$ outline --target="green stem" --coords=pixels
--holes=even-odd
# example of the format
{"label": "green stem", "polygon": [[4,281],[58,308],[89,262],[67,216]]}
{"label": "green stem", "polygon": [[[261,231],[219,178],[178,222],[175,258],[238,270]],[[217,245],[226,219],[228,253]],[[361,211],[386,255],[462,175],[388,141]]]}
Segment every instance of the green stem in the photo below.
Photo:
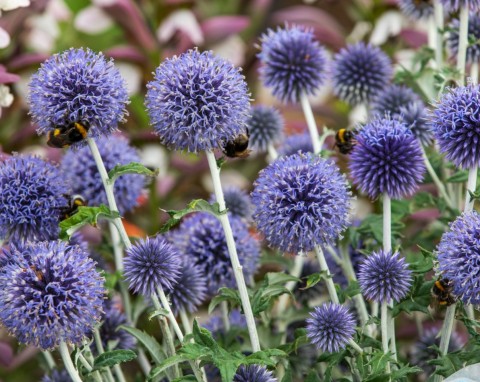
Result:
{"label": "green stem", "polygon": [[437,67],[440,68],[443,66],[443,38],[442,31],[444,27],[444,22],[443,7],[440,0],[434,0],[434,14],[436,34],[435,49],[435,59]]}
{"label": "green stem", "polygon": [[[99,355],[103,354],[105,352],[100,334],[97,328],[94,331],[94,336],[97,349]],[[119,365],[117,364],[115,365],[114,366],[114,370],[117,377],[120,382],[126,382],[125,378],[121,369]],[[109,380],[114,381],[114,379],[111,371],[109,367],[106,367],[107,376]]]}
{"label": "green stem", "polygon": [[475,192],[477,179],[478,167],[476,164],[475,166],[470,169],[469,169],[467,185],[466,190],[464,212],[470,212],[473,210],[474,204],[474,199],[471,198],[469,192]]}
{"label": "green stem", "polygon": [[[441,336],[439,348],[440,352],[440,356],[447,354],[451,335],[453,327],[456,307],[456,303],[447,307],[445,317],[440,335]],[[439,382],[443,380],[443,377],[437,374],[434,379],[434,382]]]}
{"label": "green stem", "polygon": [[[386,301],[385,301],[381,303],[381,329],[382,347],[385,354],[389,353],[389,348],[388,341],[389,343],[388,328],[388,305]],[[388,362],[387,361],[386,368],[387,373],[390,373],[390,362]]]}
{"label": "green stem", "polygon": [[349,342],[350,346],[360,354],[363,354],[363,350],[352,338]]}
{"label": "green stem", "polygon": [[388,194],[384,192],[383,197],[383,248],[384,252],[389,252],[393,249],[391,244],[392,242],[391,225],[391,200]]}
{"label": "green stem", "polygon": [[338,297],[332,277],[331,273],[325,259],[323,251],[320,246],[316,245],[315,245],[314,249],[318,260],[319,262],[321,271],[322,271],[326,272],[327,276],[326,281],[327,288],[331,301],[336,304],[339,304],[339,300]]}
{"label": "green stem", "polygon": [[[294,263],[292,270],[290,271],[290,275],[294,277],[299,278],[300,277],[305,259],[301,254],[297,254],[299,255],[295,256]],[[290,295],[286,293],[281,295],[277,304],[276,311],[277,315],[278,315],[285,311]],[[297,284],[297,281],[288,281],[285,286],[289,291],[293,290]]]}
{"label": "green stem", "polygon": [[56,364],[53,358],[53,357],[49,351],[42,351],[42,355],[43,355],[48,367],[48,368],[50,371],[55,369],[56,368]]}
{"label": "green stem", "polygon": [[460,73],[460,77],[459,86],[463,86],[465,82],[465,76],[466,56],[468,41],[468,32],[469,14],[468,3],[461,7],[459,19],[460,19],[459,34],[459,38],[457,58],[457,69]]}
{"label": "green stem", "polygon": [[80,376],[71,359],[69,350],[68,349],[67,344],[63,341],[62,341],[59,346],[59,351],[65,366],[65,367],[73,382],[82,382],[82,380]]}
{"label": "green stem", "polygon": [[421,144],[422,153],[427,170],[429,174],[437,188],[440,194],[444,199],[450,208],[454,209],[454,204],[450,198],[445,187],[445,186],[436,173],[431,164],[423,146]]}
{"label": "green stem", "polygon": [[303,91],[300,97],[300,101],[307,124],[309,132],[311,137],[314,153],[316,154],[320,153],[321,149],[319,138],[319,135],[317,127],[311,106],[307,96]]}

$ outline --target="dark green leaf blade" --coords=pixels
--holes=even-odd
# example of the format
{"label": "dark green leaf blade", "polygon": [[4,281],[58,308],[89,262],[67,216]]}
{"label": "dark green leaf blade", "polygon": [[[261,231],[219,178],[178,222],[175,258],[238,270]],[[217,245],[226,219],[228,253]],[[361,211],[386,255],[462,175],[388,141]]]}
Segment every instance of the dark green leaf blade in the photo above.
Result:
{"label": "dark green leaf blade", "polygon": [[105,367],[110,367],[116,364],[130,361],[136,358],[137,356],[135,352],[131,350],[123,349],[117,349],[119,350],[114,350],[103,353],[96,358],[94,362],[93,370],[98,370]]}

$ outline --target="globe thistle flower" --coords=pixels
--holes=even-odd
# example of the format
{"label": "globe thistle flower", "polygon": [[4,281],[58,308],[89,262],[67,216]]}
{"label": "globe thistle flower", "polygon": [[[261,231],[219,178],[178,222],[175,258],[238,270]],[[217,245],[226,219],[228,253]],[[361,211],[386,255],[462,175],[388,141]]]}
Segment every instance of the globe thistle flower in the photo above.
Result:
{"label": "globe thistle flower", "polygon": [[349,166],[353,183],[371,198],[374,199],[386,192],[391,198],[398,199],[411,195],[415,192],[423,178],[425,167],[420,144],[411,131],[400,120],[387,118],[376,118],[369,123],[356,134],[357,143],[350,155]]}
{"label": "globe thistle flower", "polygon": [[413,102],[421,102],[420,98],[414,91],[407,87],[402,85],[391,85],[384,88],[373,98],[371,103],[372,115],[378,114],[380,117],[384,117],[386,113],[392,116],[401,114],[401,107],[402,107]]}
{"label": "globe thistle flower", "polygon": [[433,134],[432,125],[428,113],[427,109],[423,103],[424,102],[412,102],[400,108],[400,112],[401,120],[412,132],[415,137],[419,140],[422,145],[427,146],[431,144],[433,140]]}
{"label": "globe thistle flower", "polygon": [[437,249],[438,265],[438,270],[441,274],[442,278],[450,280],[453,285],[452,295],[460,299],[466,304],[480,305],[480,266],[480,249],[478,245],[478,232],[480,229],[480,215],[475,211],[461,214],[451,225],[448,232],[444,233],[439,244]]}
{"label": "globe thistle flower", "polygon": [[55,349],[62,341],[78,345],[92,332],[94,327],[101,319],[103,299],[105,292],[103,286],[104,280],[95,269],[95,264],[79,246],[71,246],[61,241],[46,241],[33,243],[29,242],[19,247],[11,244],[8,256],[13,260],[4,265],[0,270],[0,323],[21,343],[38,347],[44,350]]}
{"label": "globe thistle flower", "polygon": [[298,103],[302,93],[313,96],[326,79],[326,57],[324,49],[315,39],[312,31],[296,26],[287,27],[279,28],[275,31],[270,29],[261,36],[261,52],[257,55],[262,63],[260,70],[260,77],[266,87],[271,88],[273,95],[285,102]]}
{"label": "globe thistle flower", "polygon": [[306,319],[307,325],[307,336],[312,344],[318,349],[325,352],[337,352],[345,348],[348,342],[352,339],[355,332],[356,323],[354,317],[345,306],[332,303],[326,303],[319,307],[316,307],[314,311],[310,313],[310,318]]}
{"label": "globe thistle flower", "polygon": [[265,366],[254,365],[250,365],[246,366],[242,364],[237,371],[234,377],[233,382],[277,382],[278,380],[273,376],[272,372],[268,371]]}
{"label": "globe thistle flower", "polygon": [[305,132],[306,133],[295,134],[288,136],[283,142],[279,148],[278,152],[279,156],[287,156],[295,154],[299,152],[308,153],[313,153],[313,147],[312,140],[309,133]]}
{"label": "globe thistle flower", "polygon": [[468,6],[470,10],[474,11],[480,9],[480,0],[440,0],[440,3],[444,6],[446,10],[452,13],[457,11],[466,6]]}
{"label": "globe thistle flower", "polygon": [[262,152],[266,152],[269,145],[275,145],[282,137],[284,121],[279,111],[274,108],[260,105],[252,107],[251,112],[251,116],[247,123],[249,134],[249,146],[252,150],[256,150]]}
{"label": "globe thistle flower", "polygon": [[55,369],[49,375],[45,375],[42,379],[41,382],[72,382],[72,380],[69,374],[66,369],[63,369],[59,370]]}
{"label": "globe thistle flower", "polygon": [[[475,13],[471,12],[469,15],[468,26],[468,38],[476,42],[467,44],[466,57],[466,62],[469,63],[478,62],[480,59],[480,43],[478,42],[480,38],[480,16]],[[460,22],[459,19],[453,19],[449,26],[449,31],[446,39],[447,45],[450,51],[452,56],[456,57],[458,55]]]}
{"label": "globe thistle flower", "polygon": [[352,105],[370,101],[377,93],[385,88],[389,82],[392,75],[392,69],[391,62],[387,55],[378,47],[361,42],[342,49],[334,58],[332,73],[333,87],[335,95],[344,101]]}
{"label": "globe thistle flower", "polygon": [[196,312],[198,307],[203,303],[206,297],[207,285],[206,276],[198,266],[192,264],[184,257],[181,262],[180,275],[178,281],[169,294],[173,312],[176,316],[180,311],[184,311],[188,313]]}
{"label": "globe thistle flower", "polygon": [[[253,208],[249,194],[237,187],[233,186],[226,186],[224,190],[223,189],[226,207],[231,215],[250,220]],[[212,203],[216,202],[215,194],[212,194],[209,201]]]}
{"label": "globe thistle flower", "polygon": [[119,71],[114,67],[113,60],[107,60],[102,53],[96,53],[89,49],[76,49],[72,48],[62,53],[53,55],[43,63],[37,73],[33,75],[29,87],[30,92],[29,96],[30,112],[39,134],[45,134],[51,132],[58,126],[66,127],[78,121],[89,128],[87,133],[91,137],[98,137],[102,135],[108,135],[116,130],[119,122],[123,122],[127,114],[126,105],[129,101],[125,82],[120,75]]}
{"label": "globe thistle flower", "polygon": [[[219,220],[209,213],[197,213],[184,221],[177,232],[173,234],[173,239],[181,254],[186,257],[189,263],[198,266],[206,277],[207,285],[207,294],[211,296],[217,293],[219,287],[227,287],[234,288],[236,284],[223,229]],[[258,261],[260,254],[259,243],[249,232],[246,223],[236,216],[230,215],[230,221],[237,249],[238,257],[243,269],[244,276],[247,280],[254,275],[258,266]]]}
{"label": "globe thistle flower", "polygon": [[434,12],[433,3],[431,0],[420,0],[422,1],[414,0],[399,0],[398,5],[401,11],[408,17],[415,20],[426,19],[432,16]]}
{"label": "globe thistle flower", "polygon": [[186,150],[193,153],[218,148],[221,143],[228,141],[245,131],[246,124],[250,109],[247,85],[240,70],[224,59],[214,55],[211,51],[201,53],[196,50],[190,50],[184,54],[165,60],[156,70],[154,80],[147,84],[146,106],[152,124],[162,143],[173,150]]}
{"label": "globe thistle flower", "polygon": [[129,285],[130,289],[145,296],[149,296],[156,293],[157,287],[161,287],[165,292],[170,292],[177,283],[181,274],[181,258],[175,247],[168,242],[162,236],[158,235],[152,238],[141,239],[126,251],[126,256],[124,260],[124,276]]}
{"label": "globe thistle flower", "polygon": [[58,237],[60,216],[61,209],[67,206],[67,200],[65,196],[69,190],[62,178],[61,173],[57,167],[37,157],[20,155],[14,155],[0,164],[0,240],[9,239],[12,243],[27,240],[43,240],[54,239]]}
{"label": "globe thistle flower", "polygon": [[411,273],[403,257],[402,259],[397,251],[393,255],[390,251],[386,252],[382,250],[370,254],[360,266],[358,274],[358,281],[361,289],[366,298],[373,301],[381,303],[393,300],[397,302],[406,296],[412,284],[412,277]]}
{"label": "globe thistle flower", "polygon": [[[92,154],[89,147],[85,146],[75,151],[71,150],[66,153],[61,162],[64,177],[71,186],[73,193],[82,195],[90,206],[97,206],[101,204],[108,205],[108,201],[104,190],[102,181]],[[97,142],[98,148],[105,165],[107,172],[111,170],[117,165],[124,165],[133,162],[140,162],[140,158],[137,152],[128,142],[126,138],[119,136],[111,136],[107,138],[100,138]],[[138,205],[138,199],[142,194],[147,181],[144,176],[136,174],[126,174],[117,178],[114,185],[114,192],[120,214],[124,214],[132,210]]]}
{"label": "globe thistle flower", "polygon": [[329,245],[338,238],[349,222],[349,214],[351,194],[346,180],[334,163],[314,155],[300,153],[278,159],[261,171],[258,178],[255,182],[252,194],[252,202],[255,208],[253,218],[259,231],[264,235],[269,245],[284,252],[307,252],[311,250],[317,245]]}
{"label": "globe thistle flower", "polygon": [[468,169],[478,165],[480,161],[480,127],[478,123],[480,116],[480,86],[471,84],[470,85],[449,90],[440,100],[433,111],[432,122],[433,130],[441,152],[446,154],[446,158],[451,161],[458,167],[462,167]]}

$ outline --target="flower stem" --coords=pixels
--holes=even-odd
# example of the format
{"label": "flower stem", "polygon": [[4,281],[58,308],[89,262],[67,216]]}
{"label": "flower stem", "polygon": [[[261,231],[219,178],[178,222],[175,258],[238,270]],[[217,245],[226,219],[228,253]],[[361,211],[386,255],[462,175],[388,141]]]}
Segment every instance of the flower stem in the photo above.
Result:
{"label": "flower stem", "polygon": [[64,363],[65,367],[73,382],[82,382],[82,380],[80,376],[71,359],[69,351],[67,345],[63,340],[62,342],[60,342],[59,348],[60,354]]}
{"label": "flower stem", "polygon": [[464,212],[471,212],[473,209],[474,203],[474,199],[471,198],[469,192],[475,192],[477,179],[478,167],[476,164],[475,166],[469,169],[468,179],[467,183],[465,201]]}
{"label": "flower stem", "polygon": [[383,248],[386,253],[392,250],[392,244],[391,246],[392,241],[391,228],[391,200],[388,194],[384,192],[383,197]]}
{"label": "flower stem", "polygon": [[[381,328],[382,346],[384,353],[387,354],[389,350],[389,346],[388,343],[389,339],[388,334],[388,305],[387,301],[383,301],[381,304]],[[386,367],[387,374],[388,373],[390,373],[390,362],[387,362]]]}
{"label": "flower stem", "polygon": [[363,349],[352,339],[350,339],[349,343],[352,348],[356,350],[359,354],[363,354]]}
{"label": "flower stem", "polygon": [[[440,335],[441,335],[440,343],[439,348],[440,352],[440,356],[447,354],[451,335],[453,327],[456,307],[456,303],[447,307],[445,317]],[[434,382],[439,382],[443,380],[443,377],[439,375],[435,375]]]}
{"label": "flower stem", "polygon": [[[228,250],[242,305],[246,319],[253,352],[261,351],[258,335],[245,281],[241,265],[238,258],[236,247],[230,223],[226,213],[218,217],[221,223],[225,236]],[[220,211],[224,211],[226,207],[222,188],[220,180],[220,176],[214,154],[212,151],[206,151],[207,158],[212,178],[216,199],[220,207]]]}
{"label": "flower stem", "polygon": [[[99,332],[97,328],[94,331],[94,336],[97,349],[99,355],[103,354],[105,351],[103,346],[101,337]],[[114,369],[114,370],[117,377],[120,382],[126,382],[126,381],[121,368],[118,364],[113,365]],[[109,367],[107,367],[106,370],[109,380],[114,381],[114,379],[111,371]]]}
{"label": "flower stem", "polygon": [[466,56],[468,41],[468,30],[469,16],[468,3],[461,7],[459,19],[460,19],[459,34],[459,41],[457,59],[457,65],[456,67],[460,74],[459,86],[463,86],[465,79],[465,74]]}
{"label": "flower stem", "polygon": [[228,332],[230,329],[230,325],[228,311],[228,305],[226,301],[222,301],[220,304],[221,313],[222,317],[222,321],[226,332]]}
{"label": "flower stem", "polygon": [[56,368],[56,364],[50,352],[51,351],[47,351],[43,350],[42,353],[47,364],[48,368],[50,371],[55,369]]}
{"label": "flower stem", "polygon": [[267,151],[269,155],[270,159],[272,162],[276,159],[278,158],[278,153],[275,148],[272,144],[269,144],[267,147]]}
{"label": "flower stem", "polygon": [[421,145],[422,153],[427,170],[429,174],[436,186],[440,194],[445,200],[449,207],[453,209],[454,205],[447,192],[445,187],[443,183],[439,178],[432,166],[427,155],[423,146],[424,145]]}
{"label": "flower stem", "polygon": [[321,271],[322,271],[326,272],[327,276],[326,280],[327,290],[328,290],[331,301],[336,304],[339,304],[339,300],[338,297],[332,277],[325,259],[323,251],[320,246],[316,245],[315,245],[314,249],[318,260],[319,262]]}
{"label": "flower stem", "polygon": [[[81,352],[78,355],[78,359],[83,366],[84,366],[87,371],[87,372],[91,372],[93,368]],[[102,382],[102,378],[98,370],[93,373],[92,373],[94,380],[98,382]],[[109,379],[109,382],[114,382],[113,377],[112,375],[111,378],[107,378]]]}
{"label": "flower stem", "polygon": [[[291,276],[298,278],[301,274],[303,267],[305,259],[300,253],[295,258],[293,267],[290,273]],[[281,295],[278,302],[276,310],[277,315],[285,311],[290,295],[286,293]],[[285,286],[291,292],[295,287],[298,281],[288,281]]]}
{"label": "flower stem", "polygon": [[307,124],[311,138],[313,147],[314,153],[317,154],[321,151],[321,148],[319,139],[319,135],[315,120],[311,106],[307,96],[303,91],[300,97],[300,101]]}
{"label": "flower stem", "polygon": [[479,69],[479,63],[475,61],[471,64],[470,73],[471,80],[473,84],[477,84],[478,83]]}
{"label": "flower stem", "polygon": [[435,59],[437,67],[440,68],[443,66],[443,40],[442,31],[444,27],[444,21],[443,6],[439,0],[434,0],[433,5],[434,3],[434,15],[436,32],[435,49]]}
{"label": "flower stem", "polygon": [[187,314],[184,309],[181,309],[179,313],[182,324],[183,327],[186,334],[190,334],[192,332],[192,328]]}

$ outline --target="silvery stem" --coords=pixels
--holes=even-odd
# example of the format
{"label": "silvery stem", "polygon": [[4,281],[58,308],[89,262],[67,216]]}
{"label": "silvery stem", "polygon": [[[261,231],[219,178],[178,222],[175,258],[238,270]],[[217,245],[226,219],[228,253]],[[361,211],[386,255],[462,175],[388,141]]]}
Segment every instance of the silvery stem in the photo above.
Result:
{"label": "silvery stem", "polygon": [[63,341],[62,341],[59,346],[59,351],[65,366],[65,367],[73,382],[82,382],[82,380],[80,376],[71,359],[67,344]]}
{"label": "silvery stem", "polygon": [[314,153],[316,154],[320,153],[321,149],[319,138],[319,135],[315,120],[311,106],[307,96],[303,91],[300,97],[300,101],[307,124],[309,132],[311,137]]}

